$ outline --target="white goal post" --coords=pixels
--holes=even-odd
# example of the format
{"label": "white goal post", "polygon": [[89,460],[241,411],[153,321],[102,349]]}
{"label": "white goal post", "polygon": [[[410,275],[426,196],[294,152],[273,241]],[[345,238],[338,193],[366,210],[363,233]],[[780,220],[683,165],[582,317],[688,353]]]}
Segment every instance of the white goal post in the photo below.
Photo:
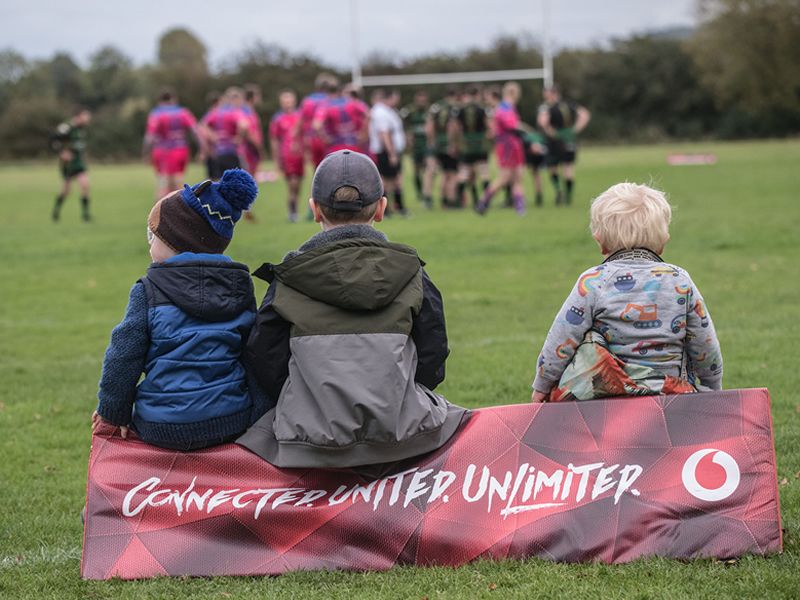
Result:
{"label": "white goal post", "polygon": [[356,88],[383,86],[391,87],[395,86],[460,83],[467,83],[535,79],[542,79],[546,87],[553,85],[553,66],[549,26],[549,0],[541,0],[542,10],[542,52],[543,64],[541,68],[441,73],[362,76],[359,50],[358,13],[358,0],[350,0],[351,26],[351,40],[353,59],[351,74],[351,82]]}

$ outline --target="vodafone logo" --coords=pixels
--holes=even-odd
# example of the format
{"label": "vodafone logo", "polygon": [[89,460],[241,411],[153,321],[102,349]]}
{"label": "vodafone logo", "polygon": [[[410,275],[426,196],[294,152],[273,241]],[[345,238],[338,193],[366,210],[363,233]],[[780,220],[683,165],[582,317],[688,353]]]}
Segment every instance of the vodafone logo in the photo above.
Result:
{"label": "vodafone logo", "polygon": [[[739,466],[731,455],[723,451],[711,448],[699,450],[691,455],[684,464],[682,471],[682,481],[684,486],[689,493],[700,500],[711,502],[720,501],[730,496],[737,489],[740,482],[740,473]],[[724,481],[718,485],[714,471],[718,471],[720,466],[724,472]],[[713,480],[714,487],[706,487],[698,481],[698,475],[708,485]],[[703,459],[713,453],[713,455],[699,470],[698,467]],[[714,467],[708,464],[710,462],[719,467]]]}

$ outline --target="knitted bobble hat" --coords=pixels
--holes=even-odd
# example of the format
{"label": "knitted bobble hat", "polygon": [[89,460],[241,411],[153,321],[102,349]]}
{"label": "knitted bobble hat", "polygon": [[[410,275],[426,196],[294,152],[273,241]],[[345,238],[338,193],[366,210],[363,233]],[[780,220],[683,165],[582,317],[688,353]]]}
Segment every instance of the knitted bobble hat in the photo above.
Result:
{"label": "knitted bobble hat", "polygon": [[258,193],[258,188],[253,178],[245,170],[233,169],[225,172],[218,183],[206,181],[194,186],[185,185],[183,189],[164,198],[155,205],[148,219],[150,230],[168,246],[177,252],[195,252],[218,253],[224,252],[233,237],[234,224],[241,218],[242,211],[247,210],[253,203]]}

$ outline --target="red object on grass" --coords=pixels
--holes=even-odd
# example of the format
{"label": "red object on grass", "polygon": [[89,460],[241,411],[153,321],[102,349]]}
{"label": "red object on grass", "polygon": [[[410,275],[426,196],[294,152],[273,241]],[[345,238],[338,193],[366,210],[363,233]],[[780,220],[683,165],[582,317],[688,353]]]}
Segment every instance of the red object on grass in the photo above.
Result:
{"label": "red object on grass", "polygon": [[555,561],[620,563],[651,555],[679,558],[712,557],[727,558],[749,553],[764,555],[781,551],[782,543],[769,396],[764,388],[680,395],[543,404],[523,404],[477,410],[446,446],[428,455],[375,471],[278,469],[233,444],[189,453],[162,450],[135,439],[121,440],[117,429],[106,425],[94,436],[89,468],[88,505],[81,572],[84,579],[143,578],[161,575],[261,575],[313,569],[380,570],[403,564],[457,566],[478,558],[539,557]]}

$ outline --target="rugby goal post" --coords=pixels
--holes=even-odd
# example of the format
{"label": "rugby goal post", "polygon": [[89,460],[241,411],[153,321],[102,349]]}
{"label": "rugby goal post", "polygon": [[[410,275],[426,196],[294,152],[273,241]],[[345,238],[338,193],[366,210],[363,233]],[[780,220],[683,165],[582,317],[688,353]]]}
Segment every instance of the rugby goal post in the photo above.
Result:
{"label": "rugby goal post", "polygon": [[441,73],[386,75],[366,76],[362,75],[359,49],[358,0],[350,0],[352,58],[351,83],[358,88],[369,87],[463,83],[537,79],[542,79],[546,87],[553,85],[553,67],[549,21],[549,0],[541,0],[542,10],[542,52],[543,64],[541,68]]}

